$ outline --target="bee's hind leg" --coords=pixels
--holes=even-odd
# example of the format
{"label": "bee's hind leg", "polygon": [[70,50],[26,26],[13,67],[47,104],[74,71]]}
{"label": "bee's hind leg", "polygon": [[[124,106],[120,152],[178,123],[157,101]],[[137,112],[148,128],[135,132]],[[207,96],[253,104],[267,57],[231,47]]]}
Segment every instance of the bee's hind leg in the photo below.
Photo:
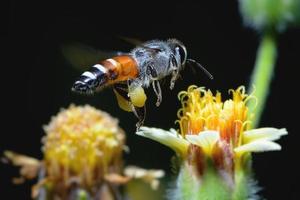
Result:
{"label": "bee's hind leg", "polygon": [[161,104],[162,100],[162,94],[160,84],[158,80],[156,80],[152,82],[152,86],[155,93],[157,97],[156,105],[157,107]]}
{"label": "bee's hind leg", "polygon": [[132,105],[132,110],[134,114],[138,119],[139,120],[136,124],[136,128],[137,128],[136,130],[138,131],[140,127],[144,124],[146,113],[146,108],[145,106],[141,107],[139,107]]}

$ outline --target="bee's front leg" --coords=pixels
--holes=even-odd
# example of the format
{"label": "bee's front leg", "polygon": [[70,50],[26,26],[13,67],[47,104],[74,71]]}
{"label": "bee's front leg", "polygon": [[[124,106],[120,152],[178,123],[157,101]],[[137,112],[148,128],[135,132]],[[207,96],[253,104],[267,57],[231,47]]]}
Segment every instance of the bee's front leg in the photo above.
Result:
{"label": "bee's front leg", "polygon": [[178,79],[179,75],[179,73],[177,69],[175,69],[172,73],[172,75],[170,83],[170,89],[172,90],[174,88],[176,80]]}
{"label": "bee's front leg", "polygon": [[158,107],[160,104],[162,100],[162,94],[160,84],[158,80],[157,81],[158,76],[157,72],[152,63],[149,63],[147,66],[147,75],[150,76],[153,82],[152,81],[152,86],[155,93],[157,97],[156,106]]}
{"label": "bee's front leg", "polygon": [[172,75],[170,83],[170,89],[172,90],[174,88],[176,80],[178,79],[179,75],[178,65],[176,59],[174,55],[171,55],[169,63],[170,67],[172,70]]}
{"label": "bee's front leg", "polygon": [[158,77],[157,71],[154,67],[152,63],[148,63],[150,64],[147,64],[147,72],[146,70],[147,75],[151,77],[152,79],[156,80]]}
{"label": "bee's front leg", "polygon": [[162,100],[162,94],[160,84],[158,80],[154,80],[152,83],[152,86],[155,93],[157,97],[156,105],[157,107],[161,104]]}

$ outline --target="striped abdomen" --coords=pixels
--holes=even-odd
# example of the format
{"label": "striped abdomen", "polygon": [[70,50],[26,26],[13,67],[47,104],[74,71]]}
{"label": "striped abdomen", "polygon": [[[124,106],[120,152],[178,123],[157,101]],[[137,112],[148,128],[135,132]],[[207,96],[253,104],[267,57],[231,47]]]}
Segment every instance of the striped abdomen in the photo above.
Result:
{"label": "striped abdomen", "polygon": [[102,86],[108,85],[127,80],[136,78],[139,72],[137,64],[135,60],[130,56],[118,56],[103,61],[98,64],[93,65],[90,70],[85,72],[77,79],[72,88],[72,90],[77,92],[84,93],[92,93],[98,88]]}

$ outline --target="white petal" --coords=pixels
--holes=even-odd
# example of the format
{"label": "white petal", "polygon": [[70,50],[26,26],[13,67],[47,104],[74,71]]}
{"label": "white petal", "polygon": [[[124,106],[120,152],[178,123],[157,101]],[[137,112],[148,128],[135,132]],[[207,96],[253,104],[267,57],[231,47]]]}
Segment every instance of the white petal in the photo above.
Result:
{"label": "white petal", "polygon": [[212,149],[215,144],[220,138],[219,132],[217,131],[203,131],[196,135],[186,135],[186,139],[193,144],[194,144],[201,147],[205,152],[205,153],[210,154],[212,150]]}
{"label": "white petal", "polygon": [[281,150],[281,146],[278,144],[274,142],[265,140],[260,140],[252,142],[251,142],[247,144],[240,146],[234,149],[235,152],[239,154],[242,154],[248,152],[259,152],[270,151]]}
{"label": "white petal", "polygon": [[178,133],[175,129],[172,128],[168,131],[175,135],[181,138],[183,137],[179,134]]}
{"label": "white petal", "polygon": [[260,129],[255,129],[243,132],[243,143],[249,143],[253,141],[262,140],[272,141],[277,140],[281,137],[281,136],[289,134],[285,128],[280,129],[274,128],[258,128]]}
{"label": "white petal", "polygon": [[173,149],[175,152],[183,155],[187,153],[187,149],[189,144],[190,143],[178,135],[178,137],[175,131],[174,130],[168,131],[156,128],[151,128],[143,126],[136,132],[136,134],[144,137],[149,138],[156,141],[161,143]]}

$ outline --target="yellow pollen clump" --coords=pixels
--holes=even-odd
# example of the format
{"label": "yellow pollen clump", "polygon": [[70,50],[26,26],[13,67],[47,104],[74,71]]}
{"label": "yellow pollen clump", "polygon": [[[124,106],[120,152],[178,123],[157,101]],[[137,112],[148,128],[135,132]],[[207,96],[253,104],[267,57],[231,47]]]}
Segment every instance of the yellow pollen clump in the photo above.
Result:
{"label": "yellow pollen clump", "polygon": [[179,93],[178,97],[181,101],[182,107],[177,114],[179,119],[180,131],[181,135],[184,137],[189,134],[198,134],[202,131],[209,130],[215,130],[219,132],[221,138],[229,142],[232,142],[235,147],[240,143],[239,138],[242,131],[249,129],[248,125],[250,121],[246,104],[247,100],[253,96],[248,96],[245,92],[245,88],[242,86],[235,90],[229,90],[232,94],[232,98],[223,102],[221,97],[221,93],[217,92],[214,96],[210,90],[207,91],[203,88],[199,88],[196,86],[190,86],[187,91],[183,91]]}
{"label": "yellow pollen clump", "polygon": [[122,163],[122,150],[124,149],[125,135],[123,131],[118,126],[118,121],[106,113],[98,110],[90,106],[77,106],[71,105],[68,109],[62,110],[57,116],[53,117],[49,125],[45,126],[44,129],[47,134],[43,139],[44,144],[43,148],[45,159],[45,165],[47,173],[47,178],[51,180],[63,180],[63,182],[67,182],[71,178],[77,178],[81,185],[90,186],[102,180],[105,174],[112,172],[113,173],[117,173],[121,171]]}

